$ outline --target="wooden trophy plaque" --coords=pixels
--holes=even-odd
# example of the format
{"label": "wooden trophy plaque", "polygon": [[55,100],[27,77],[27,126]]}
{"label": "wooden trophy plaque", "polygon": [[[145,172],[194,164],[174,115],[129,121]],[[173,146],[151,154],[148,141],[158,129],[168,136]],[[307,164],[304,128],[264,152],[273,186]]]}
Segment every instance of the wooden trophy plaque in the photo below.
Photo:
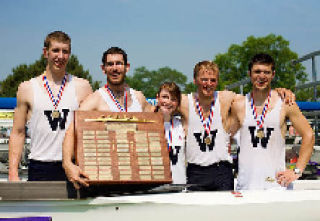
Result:
{"label": "wooden trophy plaque", "polygon": [[169,156],[166,141],[164,135],[163,116],[159,113],[139,113],[117,112],[85,111],[75,111],[75,144],[76,162],[84,172],[88,175],[90,179],[89,183],[94,184],[164,184],[172,182]]}

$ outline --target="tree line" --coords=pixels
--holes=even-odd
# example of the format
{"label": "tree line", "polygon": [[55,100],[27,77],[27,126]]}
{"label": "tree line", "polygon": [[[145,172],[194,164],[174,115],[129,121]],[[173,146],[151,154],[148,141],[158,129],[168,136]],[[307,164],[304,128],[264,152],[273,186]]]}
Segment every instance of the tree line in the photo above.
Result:
{"label": "tree line", "polygon": [[[250,58],[257,53],[268,53],[274,58],[276,65],[276,76],[272,87],[281,87],[288,88],[294,91],[296,84],[307,82],[307,74],[304,66],[300,63],[293,65],[292,60],[298,59],[298,55],[289,48],[289,41],[285,40],[281,35],[277,36],[272,33],[264,37],[259,37],[249,36],[241,45],[232,44],[226,53],[219,53],[212,59],[219,66],[220,74],[218,90],[224,90],[225,86],[239,81],[247,76],[247,68]],[[187,77],[182,73],[169,67],[163,67],[156,70],[149,70],[143,66],[135,69],[132,75],[126,75],[126,81],[129,86],[144,93],[146,97],[150,98],[155,97],[159,87],[164,81],[173,81],[179,85],[183,93],[189,93],[197,90],[192,82],[187,82]],[[12,74],[8,75],[7,78],[0,82],[0,97],[15,97],[17,89],[20,83],[41,74],[45,70],[46,64],[46,60],[42,56],[31,65],[22,64],[12,69]],[[95,91],[101,86],[101,82],[93,80],[88,70],[84,70],[76,55],[71,55],[67,67],[67,72],[76,76],[87,79]],[[311,90],[306,89],[296,92],[297,100],[307,100],[311,98]],[[244,93],[249,92],[251,84],[244,86]],[[233,91],[240,92],[237,88]]]}

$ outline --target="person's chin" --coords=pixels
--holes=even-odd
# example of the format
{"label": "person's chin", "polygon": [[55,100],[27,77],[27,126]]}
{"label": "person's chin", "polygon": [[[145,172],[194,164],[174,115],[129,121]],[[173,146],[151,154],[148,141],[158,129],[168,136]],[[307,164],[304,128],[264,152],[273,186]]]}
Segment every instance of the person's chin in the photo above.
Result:
{"label": "person's chin", "polygon": [[261,90],[265,90],[269,87],[268,86],[267,84],[260,85],[262,84],[259,84],[255,86],[256,89]]}
{"label": "person's chin", "polygon": [[109,82],[113,85],[120,85],[124,83],[124,80],[122,79],[109,79]]}
{"label": "person's chin", "polygon": [[213,95],[213,91],[204,91],[203,94],[203,96],[208,97],[212,97]]}

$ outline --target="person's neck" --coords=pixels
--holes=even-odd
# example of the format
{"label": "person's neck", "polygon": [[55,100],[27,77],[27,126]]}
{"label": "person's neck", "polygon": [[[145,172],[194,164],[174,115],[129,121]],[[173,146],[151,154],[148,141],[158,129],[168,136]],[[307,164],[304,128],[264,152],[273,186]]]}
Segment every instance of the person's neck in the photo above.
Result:
{"label": "person's neck", "polygon": [[252,91],[253,98],[254,100],[255,106],[259,106],[263,105],[268,97],[269,93],[271,89],[269,86],[268,88],[262,89],[262,90],[254,88]]}
{"label": "person's neck", "polygon": [[127,85],[123,83],[118,85],[110,84],[108,81],[107,84],[110,89],[116,98],[119,98],[123,96],[126,86]]}
{"label": "person's neck", "polygon": [[199,104],[200,104],[202,108],[207,107],[211,107],[211,104],[214,99],[214,94],[213,92],[212,96],[205,96],[201,93],[198,92],[197,95],[198,93]]}
{"label": "person's neck", "polygon": [[171,115],[167,115],[165,114],[163,115],[164,121],[165,122],[170,122],[171,120]]}
{"label": "person's neck", "polygon": [[53,82],[56,84],[61,84],[62,81],[66,73],[64,69],[64,71],[53,71],[49,69],[51,68],[47,67],[46,69],[46,73],[45,73],[48,80],[48,81]]}

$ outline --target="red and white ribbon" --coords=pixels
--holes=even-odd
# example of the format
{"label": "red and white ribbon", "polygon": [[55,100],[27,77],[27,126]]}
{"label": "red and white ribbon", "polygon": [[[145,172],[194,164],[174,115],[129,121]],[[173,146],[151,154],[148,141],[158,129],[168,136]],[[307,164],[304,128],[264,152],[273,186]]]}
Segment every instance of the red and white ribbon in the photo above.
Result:
{"label": "red and white ribbon", "polygon": [[65,74],[63,80],[56,98],[55,97],[50,87],[46,76],[46,72],[44,72],[44,74],[42,78],[43,82],[44,82],[44,86],[49,96],[49,97],[53,104],[54,108],[54,109],[58,109],[57,108],[62,97],[63,92],[67,81],[67,74]]}
{"label": "red and white ribbon", "polygon": [[106,84],[105,86],[106,90],[115,104],[116,104],[117,108],[121,111],[119,112],[127,112],[127,92],[125,89],[124,94],[124,106],[123,108],[118,100],[117,100],[109,86]]}
{"label": "red and white ribbon", "polygon": [[260,121],[258,118],[255,103],[254,105],[253,92],[251,92],[251,105],[252,113],[254,117],[255,121],[256,119],[257,126],[261,129],[263,126],[265,118],[270,102],[271,95],[271,91],[270,89],[267,102],[264,107],[261,115],[260,116]]}

